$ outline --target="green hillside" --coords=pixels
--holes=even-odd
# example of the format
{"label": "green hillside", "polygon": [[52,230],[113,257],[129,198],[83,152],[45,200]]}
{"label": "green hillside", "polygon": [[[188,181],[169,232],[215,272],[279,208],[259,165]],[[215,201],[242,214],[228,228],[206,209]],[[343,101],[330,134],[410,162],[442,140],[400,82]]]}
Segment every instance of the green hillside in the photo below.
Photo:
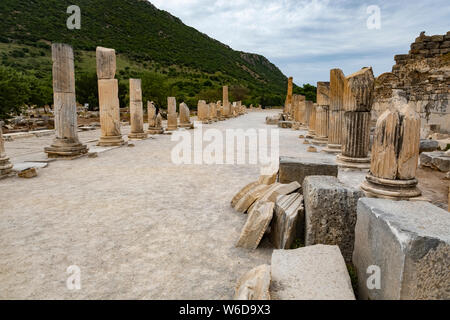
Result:
{"label": "green hillside", "polygon": [[231,98],[249,104],[279,105],[284,102],[287,80],[280,70],[263,56],[236,51],[198,31],[183,24],[179,19],[143,0],[79,0],[75,2],[81,9],[81,30],[67,30],[66,21],[70,14],[66,13],[67,7],[75,3],[64,0],[31,0],[25,1],[1,0],[0,7],[0,90],[3,77],[22,76],[30,81],[28,104],[38,104],[51,102],[51,42],[62,42],[71,44],[74,48],[76,61],[77,97],[79,103],[90,103],[90,107],[97,105],[95,66],[95,47],[100,46],[115,48],[118,55],[118,65],[117,76],[121,84],[121,106],[127,103],[127,80],[131,77],[143,78],[143,91],[145,100],[153,100],[158,104],[164,107],[166,96],[172,95],[194,107],[198,99],[221,100],[221,86],[226,84],[230,85]]}

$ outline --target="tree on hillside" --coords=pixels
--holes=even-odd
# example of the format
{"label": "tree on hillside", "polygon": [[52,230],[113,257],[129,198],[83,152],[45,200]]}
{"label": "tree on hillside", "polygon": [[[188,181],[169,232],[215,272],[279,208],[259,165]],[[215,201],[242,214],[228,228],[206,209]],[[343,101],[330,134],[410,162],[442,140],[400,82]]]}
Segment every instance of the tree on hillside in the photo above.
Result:
{"label": "tree on hillside", "polygon": [[152,101],[159,107],[167,108],[167,97],[171,95],[171,91],[167,83],[167,78],[159,74],[150,72],[144,72],[141,76],[141,86],[143,98],[144,105],[146,106],[148,101]]}
{"label": "tree on hillside", "polygon": [[84,105],[88,102],[90,111],[98,110],[99,106],[98,97],[98,90],[97,75],[95,71],[90,73],[82,73],[79,75],[77,75],[76,84],[76,92],[77,102]]}
{"label": "tree on hillside", "polygon": [[30,86],[29,79],[22,74],[8,67],[0,66],[0,119],[7,119],[12,115],[19,114],[22,109],[27,103],[30,97]]}

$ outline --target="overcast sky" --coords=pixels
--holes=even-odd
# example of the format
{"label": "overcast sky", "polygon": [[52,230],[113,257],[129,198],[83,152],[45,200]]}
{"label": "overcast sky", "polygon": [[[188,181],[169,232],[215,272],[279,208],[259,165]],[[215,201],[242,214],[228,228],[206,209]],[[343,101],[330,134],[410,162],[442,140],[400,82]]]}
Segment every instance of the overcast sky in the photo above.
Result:
{"label": "overcast sky", "polygon": [[[365,66],[372,66],[376,75],[391,71],[394,55],[408,53],[410,45],[422,30],[428,35],[443,34],[450,30],[450,6],[448,0],[375,1],[331,0],[150,0],[155,6],[180,18],[183,22],[237,50],[261,54],[277,65],[286,76],[293,76],[297,85],[308,83],[314,84],[318,81],[328,81],[330,68],[340,67],[347,76]],[[368,14],[368,7],[375,5],[380,9],[380,29],[367,28],[367,20],[371,22],[370,26],[376,26],[372,10]]]}

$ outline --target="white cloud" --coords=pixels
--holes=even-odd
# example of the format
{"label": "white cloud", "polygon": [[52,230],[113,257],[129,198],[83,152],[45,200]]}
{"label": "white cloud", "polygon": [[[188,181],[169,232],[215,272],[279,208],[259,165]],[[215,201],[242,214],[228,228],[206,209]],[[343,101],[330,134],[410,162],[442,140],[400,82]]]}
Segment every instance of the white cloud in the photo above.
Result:
{"label": "white cloud", "polygon": [[[450,7],[446,0],[424,1],[381,1],[372,0],[366,3],[355,0],[231,0],[150,0],[159,9],[165,10],[178,17],[186,24],[238,50],[262,54],[274,63],[288,76],[294,76],[294,81],[299,84],[328,80],[330,68],[341,67],[347,75],[365,66],[373,66],[376,75],[390,70],[394,63],[393,55],[407,53],[410,45],[422,30],[429,34],[443,34],[447,32],[450,18]],[[365,24],[369,16],[366,10],[369,5],[378,5],[381,9],[381,30],[369,30]]]}

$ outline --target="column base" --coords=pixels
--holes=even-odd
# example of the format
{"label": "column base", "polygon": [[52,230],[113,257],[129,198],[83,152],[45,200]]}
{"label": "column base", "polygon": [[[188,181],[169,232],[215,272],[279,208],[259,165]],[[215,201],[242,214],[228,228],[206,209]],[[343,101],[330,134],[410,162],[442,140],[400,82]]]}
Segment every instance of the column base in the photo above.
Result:
{"label": "column base", "polygon": [[113,146],[121,146],[126,144],[121,135],[119,136],[108,136],[100,137],[99,141],[97,145],[100,146],[106,147]]}
{"label": "column base", "polygon": [[144,132],[140,133],[132,133],[128,134],[128,139],[133,140],[143,140],[148,138],[148,134]]}
{"label": "column base", "polygon": [[361,188],[365,193],[367,197],[380,198],[395,200],[406,200],[420,197],[423,193],[417,187],[418,182],[417,179],[405,180],[394,180],[388,179],[378,178],[369,173],[366,178],[366,181],[362,182]]}
{"label": "column base", "polygon": [[332,153],[337,154],[341,153],[342,146],[339,144],[327,144],[327,147],[322,150],[328,153]]}
{"label": "column base", "polygon": [[364,158],[354,158],[343,156],[342,154],[338,154],[336,160],[337,165],[342,168],[363,169],[370,169],[370,165],[371,165],[370,161],[370,157]]}
{"label": "column base", "polygon": [[68,146],[60,145],[52,145],[49,147],[44,148],[45,153],[47,153],[48,158],[74,159],[87,154],[88,150],[87,146],[80,143],[81,144],[67,145]]}
{"label": "column base", "polygon": [[316,138],[312,140],[312,144],[320,146],[326,146],[328,141],[328,137],[316,137]]}
{"label": "column base", "polygon": [[148,127],[147,133],[151,135],[155,135],[162,134],[164,133],[164,129],[162,128],[154,128],[150,127],[149,129]]}
{"label": "column base", "polygon": [[180,128],[190,129],[194,129],[194,124],[192,123],[185,123],[187,124],[182,123],[180,124],[179,125]]}

